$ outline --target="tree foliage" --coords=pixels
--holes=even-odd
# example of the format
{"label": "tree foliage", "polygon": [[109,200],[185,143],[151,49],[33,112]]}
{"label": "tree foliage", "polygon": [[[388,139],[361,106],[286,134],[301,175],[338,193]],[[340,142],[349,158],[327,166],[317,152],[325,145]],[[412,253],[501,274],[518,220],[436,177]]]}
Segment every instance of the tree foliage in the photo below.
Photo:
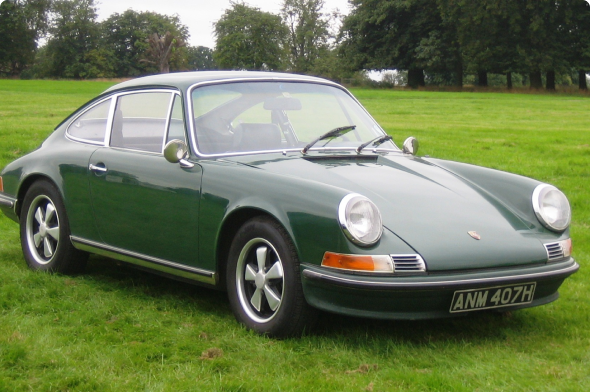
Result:
{"label": "tree foliage", "polygon": [[34,62],[38,39],[46,33],[47,25],[47,14],[50,2],[47,0],[8,0],[0,3],[0,74],[15,76],[21,73]]}
{"label": "tree foliage", "polygon": [[215,23],[216,47],[214,58],[220,68],[229,69],[256,70],[278,70],[283,68],[286,60],[286,39],[288,31],[282,23],[280,16],[269,13],[242,3],[231,2],[231,7],[225,11],[221,18]]}
{"label": "tree foliage", "polygon": [[384,69],[409,69],[409,84],[418,85],[413,79],[416,70],[424,70],[430,79],[440,83],[451,83],[460,85],[464,72],[478,74],[479,85],[487,85],[487,72],[506,73],[509,81],[513,72],[529,74],[532,88],[542,86],[542,73],[546,74],[547,88],[553,88],[556,75],[570,72],[572,68],[588,69],[588,50],[590,46],[590,8],[584,0],[351,0],[353,10],[345,20],[342,32],[344,40],[342,49],[355,68]]}
{"label": "tree foliage", "polygon": [[569,30],[570,38],[566,45],[568,52],[568,59],[570,63],[578,72],[579,87],[584,90],[588,89],[586,81],[585,73],[590,70],[590,5],[584,1],[582,2],[573,2],[571,9],[571,22],[569,26]]}
{"label": "tree foliage", "polygon": [[[444,52],[446,48],[439,41],[446,38],[445,32],[441,30],[442,21],[439,13],[431,9],[437,4],[430,0],[350,0],[353,9],[350,15],[345,19],[342,30],[344,40],[342,50],[346,57],[351,59],[353,66],[358,69],[404,69],[409,71],[408,77],[410,84],[415,86],[424,84],[423,70],[429,65],[429,61],[440,62],[447,58]],[[440,60],[435,60],[430,56],[435,52],[440,53]]]}
{"label": "tree foliage", "polygon": [[[281,10],[278,16],[240,2],[230,2],[230,6],[214,25],[217,47],[213,48],[186,46],[190,33],[179,17],[130,10],[112,15],[102,23],[97,23],[96,0],[6,0],[0,4],[0,76],[76,78],[124,77],[190,69],[213,69],[282,70],[324,76],[332,79],[355,78],[356,71],[392,69],[404,70],[409,85],[416,87],[429,83],[461,86],[464,81],[485,86],[505,80],[508,86],[526,81],[531,87],[553,89],[559,82],[578,83],[581,89],[587,89],[585,72],[590,71],[590,5],[583,0],[350,0],[351,12],[343,21],[339,34],[334,33],[341,18],[325,13],[325,0],[281,0]],[[38,49],[38,42],[47,43]]]}
{"label": "tree foliage", "polygon": [[213,50],[207,47],[201,46],[187,48],[188,53],[187,62],[187,66],[189,70],[211,70],[218,69],[214,59]]}
{"label": "tree foliage", "polygon": [[101,53],[98,47],[99,39],[99,27],[96,21],[97,15],[94,0],[57,0],[53,2],[51,11],[52,21],[49,29],[50,37],[47,42],[46,53],[48,63],[45,71],[47,76],[79,79],[81,78],[110,76],[110,70],[111,66],[108,60],[102,58],[106,53]]}
{"label": "tree foliage", "polygon": [[281,16],[289,31],[287,38],[289,53],[290,69],[295,72],[302,73],[307,73],[312,70],[316,61],[322,57],[329,55],[329,41],[331,37],[329,32],[330,18],[322,12],[324,5],[324,0],[284,0],[281,12]]}
{"label": "tree foliage", "polygon": [[11,75],[18,75],[24,68],[28,64],[34,60],[35,51],[36,47],[33,33],[28,27],[22,11],[17,5],[10,1],[5,1],[0,7],[0,74]]}
{"label": "tree foliage", "polygon": [[[151,12],[140,12],[128,10],[121,14],[116,13],[112,15],[101,24],[102,44],[114,53],[116,60],[114,64],[115,76],[120,77],[141,75],[142,74],[159,72],[159,67],[152,63],[144,61],[149,56],[147,53],[150,47],[149,40],[154,33],[161,37],[168,32],[177,43],[185,42],[189,39],[188,28],[180,22],[179,16],[169,16]],[[171,70],[180,70],[184,68],[186,50],[179,48],[170,54],[169,63]]]}

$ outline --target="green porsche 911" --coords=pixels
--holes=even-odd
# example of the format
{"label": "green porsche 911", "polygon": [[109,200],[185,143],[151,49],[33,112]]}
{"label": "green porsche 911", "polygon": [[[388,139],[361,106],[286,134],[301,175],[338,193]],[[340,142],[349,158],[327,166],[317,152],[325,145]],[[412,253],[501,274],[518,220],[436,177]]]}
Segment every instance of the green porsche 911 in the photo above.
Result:
{"label": "green porsche 911", "polygon": [[226,290],[236,319],[255,331],[274,336],[290,336],[311,327],[319,310],[369,318],[418,319],[457,316],[483,310],[506,311],[548,303],[558,298],[558,287],[580,267],[571,256],[570,207],[566,196],[553,186],[513,174],[455,162],[416,156],[418,142],[409,137],[400,149],[344,87],[326,80],[307,76],[262,72],[190,72],[138,78],[112,87],[65,119],[38,149],[10,163],[0,174],[0,207],[7,216],[19,223],[24,258],[32,269],[76,274],[83,270],[89,253],[104,255],[162,275]]}

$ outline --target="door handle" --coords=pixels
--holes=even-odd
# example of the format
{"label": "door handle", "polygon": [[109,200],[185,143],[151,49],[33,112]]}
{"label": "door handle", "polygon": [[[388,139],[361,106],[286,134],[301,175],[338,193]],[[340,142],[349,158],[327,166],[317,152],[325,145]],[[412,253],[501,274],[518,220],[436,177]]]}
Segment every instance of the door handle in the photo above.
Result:
{"label": "door handle", "polygon": [[99,166],[92,164],[89,165],[89,170],[90,170],[97,173],[106,173],[108,170],[105,165],[101,163],[98,165],[102,165],[103,166]]}

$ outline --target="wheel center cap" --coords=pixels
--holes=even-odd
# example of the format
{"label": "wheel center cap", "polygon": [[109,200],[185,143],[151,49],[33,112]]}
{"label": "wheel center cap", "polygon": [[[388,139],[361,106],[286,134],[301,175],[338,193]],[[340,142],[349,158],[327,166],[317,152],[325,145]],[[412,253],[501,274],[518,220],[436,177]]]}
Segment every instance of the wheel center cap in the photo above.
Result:
{"label": "wheel center cap", "polygon": [[39,233],[43,239],[46,235],[46,225],[44,224],[40,224],[39,229]]}
{"label": "wheel center cap", "polygon": [[256,275],[255,280],[256,287],[259,289],[261,289],[264,287],[265,283],[265,276],[260,272],[259,271]]}

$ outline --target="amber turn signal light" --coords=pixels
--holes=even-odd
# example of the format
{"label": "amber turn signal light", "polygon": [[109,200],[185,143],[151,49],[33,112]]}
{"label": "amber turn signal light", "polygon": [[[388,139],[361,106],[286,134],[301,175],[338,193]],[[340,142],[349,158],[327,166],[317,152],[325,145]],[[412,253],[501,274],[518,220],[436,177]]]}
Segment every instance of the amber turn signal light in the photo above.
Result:
{"label": "amber turn signal light", "polygon": [[372,272],[393,273],[394,271],[393,263],[391,257],[387,255],[358,255],[342,254],[329,252],[325,252],[322,262],[322,266],[332,268],[362,272]]}
{"label": "amber turn signal light", "polygon": [[4,192],[3,185],[3,181],[1,176],[0,178],[0,192]]}

